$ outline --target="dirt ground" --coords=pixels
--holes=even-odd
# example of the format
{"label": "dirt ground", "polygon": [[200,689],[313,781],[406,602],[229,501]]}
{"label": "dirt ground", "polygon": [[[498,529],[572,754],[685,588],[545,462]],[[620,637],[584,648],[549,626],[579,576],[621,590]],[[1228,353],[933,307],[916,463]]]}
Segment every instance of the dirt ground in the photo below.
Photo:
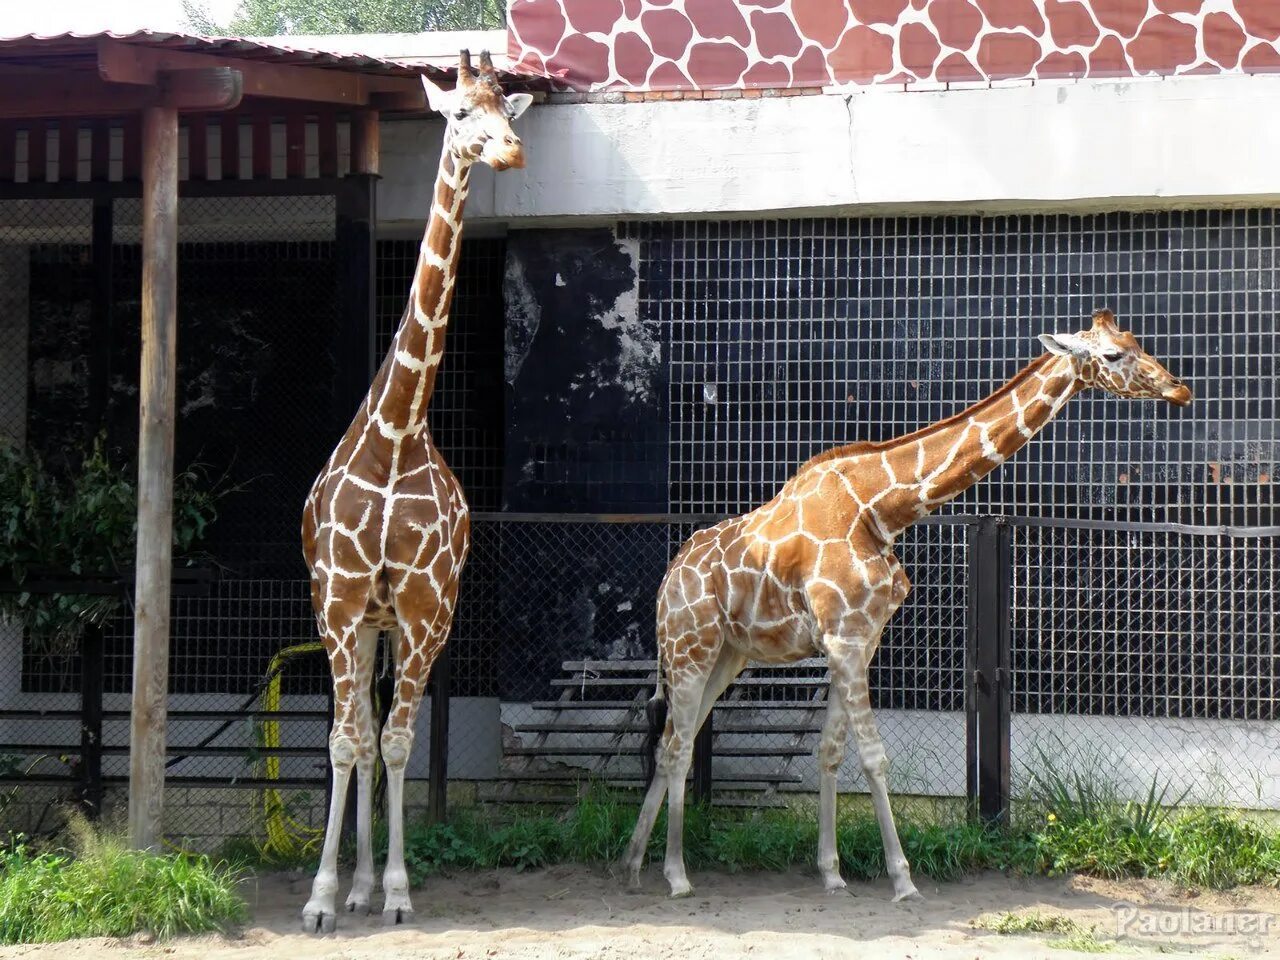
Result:
{"label": "dirt ground", "polygon": [[[1280,890],[1255,888],[1192,896],[1152,882],[1111,882],[1083,879],[1021,879],[989,874],[941,885],[918,880],[924,903],[890,903],[888,883],[852,884],[847,894],[826,895],[813,873],[724,875],[692,873],[695,891],[691,899],[668,901],[660,871],[649,869],[642,892],[628,892],[605,870],[563,866],[524,874],[503,870],[438,879],[413,894],[417,914],[410,925],[384,930],[378,916],[340,915],[338,934],[320,938],[299,933],[299,911],[308,891],[308,877],[280,875],[261,877],[246,887],[253,920],[238,936],[189,938],[166,943],[100,940],[0,950],[0,957],[93,960],[323,960],[579,960],[611,960],[763,958],[786,960],[863,957],[952,960],[1082,957],[1080,952],[1051,945],[1057,935],[1006,936],[974,927],[972,922],[984,915],[1036,910],[1067,915],[1109,943],[1117,938],[1118,915],[1131,921],[1127,935],[1111,945],[1124,955],[1213,958],[1280,957]],[[1117,914],[1116,901],[1132,904]]]}

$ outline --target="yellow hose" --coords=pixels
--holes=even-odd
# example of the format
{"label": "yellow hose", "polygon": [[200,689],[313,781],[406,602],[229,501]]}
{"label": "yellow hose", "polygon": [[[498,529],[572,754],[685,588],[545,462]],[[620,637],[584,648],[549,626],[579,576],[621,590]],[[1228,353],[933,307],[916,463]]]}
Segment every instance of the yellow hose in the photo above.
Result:
{"label": "yellow hose", "polygon": [[[269,857],[290,860],[296,859],[311,850],[323,838],[323,830],[299,822],[286,811],[283,799],[277,788],[266,788],[263,797],[266,839],[262,845],[262,852]],[[323,651],[323,644],[316,641],[287,647],[278,652],[270,663],[268,670],[269,681],[262,695],[262,711],[270,713],[278,712],[280,703],[281,671],[284,663],[296,656]],[[262,744],[268,751],[280,747],[280,722],[273,716],[269,716],[262,722]],[[269,751],[265,757],[265,780],[278,780],[280,776],[280,756]]]}

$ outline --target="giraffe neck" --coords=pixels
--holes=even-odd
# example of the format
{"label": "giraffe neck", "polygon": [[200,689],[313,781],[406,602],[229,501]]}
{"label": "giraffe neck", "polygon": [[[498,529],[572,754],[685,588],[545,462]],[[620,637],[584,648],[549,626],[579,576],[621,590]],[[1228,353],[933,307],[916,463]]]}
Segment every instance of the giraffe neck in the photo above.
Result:
{"label": "giraffe neck", "polygon": [[392,436],[412,435],[422,430],[443,352],[461,244],[464,205],[469,184],[470,162],[460,162],[451,152],[446,138],[434,187],[431,212],[420,249],[409,298],[393,342],[371,388],[369,398],[382,433]]}
{"label": "giraffe neck", "polygon": [[[867,444],[851,456],[849,477],[865,503],[873,508],[880,535],[892,540],[913,522],[967,490],[1019,450],[1055,417],[1069,399],[1084,386],[1077,364],[1071,358],[1043,354],[986,399],[956,415],[914,433],[880,444]],[[880,489],[866,490],[869,476],[873,476]]]}

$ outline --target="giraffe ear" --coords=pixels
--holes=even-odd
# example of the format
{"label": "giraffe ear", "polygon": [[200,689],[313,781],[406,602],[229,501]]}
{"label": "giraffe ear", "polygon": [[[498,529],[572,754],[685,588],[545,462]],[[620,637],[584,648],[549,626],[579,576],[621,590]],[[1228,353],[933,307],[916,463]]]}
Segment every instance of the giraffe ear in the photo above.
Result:
{"label": "giraffe ear", "polygon": [[447,115],[453,111],[456,98],[456,91],[445,90],[430,80],[423,74],[421,79],[426,95],[428,105],[431,110]]}
{"label": "giraffe ear", "polygon": [[517,93],[506,96],[506,102],[510,111],[510,119],[513,120],[519,117],[528,107],[532,103],[533,99],[532,95],[525,93]]}
{"label": "giraffe ear", "polygon": [[1047,350],[1056,355],[1063,356],[1070,356],[1080,359],[1088,359],[1092,354],[1087,342],[1077,335],[1073,334],[1046,334],[1039,335],[1040,340]]}

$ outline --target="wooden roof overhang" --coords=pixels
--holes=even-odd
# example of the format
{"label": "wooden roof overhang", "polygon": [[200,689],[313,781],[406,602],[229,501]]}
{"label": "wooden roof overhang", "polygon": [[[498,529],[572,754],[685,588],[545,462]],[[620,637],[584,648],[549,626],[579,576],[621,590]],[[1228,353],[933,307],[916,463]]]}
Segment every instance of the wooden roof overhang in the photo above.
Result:
{"label": "wooden roof overhang", "polygon": [[[176,109],[187,136],[184,192],[200,181],[238,181],[238,193],[277,192],[244,182],[274,181],[279,193],[290,190],[278,181],[335,178],[344,172],[378,173],[377,120],[380,114],[420,113],[426,109],[421,74],[446,87],[454,84],[457,70],[426,63],[409,63],[354,54],[298,49],[242,38],[208,38],[149,32],[0,38],[0,197],[77,196],[136,192],[142,169],[141,113],[151,106]],[[339,156],[339,126],[350,123],[350,150]],[[507,74],[503,81],[529,86],[530,78]],[[307,162],[309,128],[315,148]]]}

